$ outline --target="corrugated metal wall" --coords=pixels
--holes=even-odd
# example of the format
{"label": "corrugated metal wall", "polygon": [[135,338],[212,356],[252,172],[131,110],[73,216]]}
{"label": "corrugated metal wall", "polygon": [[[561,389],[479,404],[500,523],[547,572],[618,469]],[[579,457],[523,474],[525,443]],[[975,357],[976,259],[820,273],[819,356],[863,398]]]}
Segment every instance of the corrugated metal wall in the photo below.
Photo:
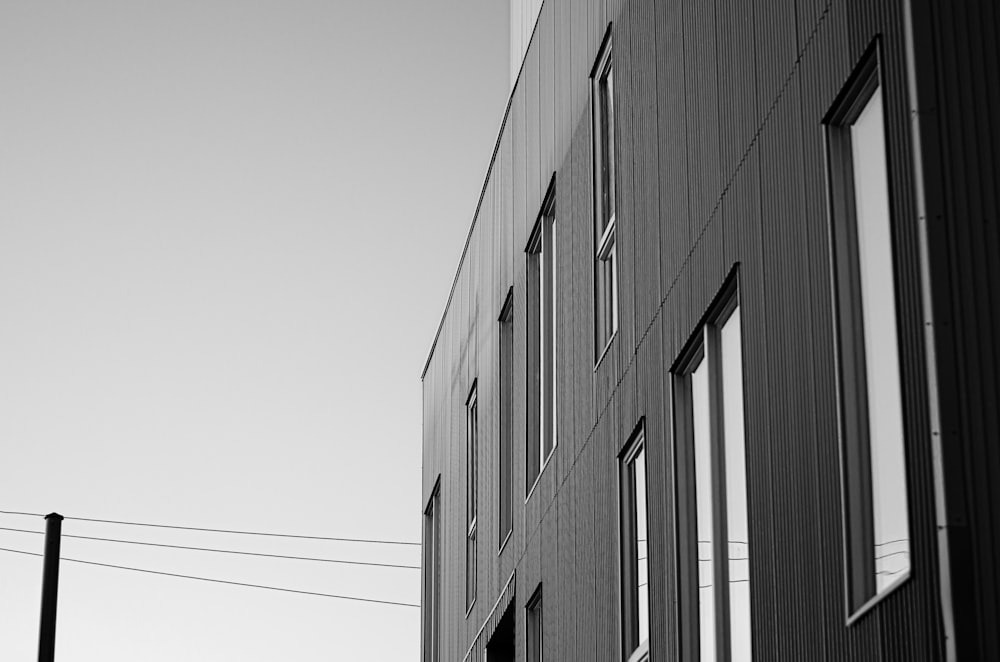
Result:
{"label": "corrugated metal wall", "polygon": [[918,163],[923,172],[917,214],[924,231],[927,346],[932,372],[930,391],[938,407],[931,412],[933,440],[942,459],[941,480],[945,493],[939,505],[945,568],[945,593],[953,606],[957,659],[1000,659],[1000,577],[997,572],[1000,544],[1000,423],[1000,285],[998,211],[1000,176],[1000,54],[995,38],[1000,31],[1000,11],[993,0],[946,3],[913,0],[911,42],[917,71],[932,70],[934,76],[917,76],[911,91],[911,116]]}
{"label": "corrugated metal wall", "polygon": [[510,55],[510,84],[512,89],[516,82],[525,53],[530,43],[530,40],[542,2],[542,0],[509,0],[510,20],[510,37],[509,41]]}
{"label": "corrugated metal wall", "polygon": [[[669,659],[677,649],[669,369],[734,264],[740,265],[755,660],[938,660],[943,652],[933,486],[920,255],[921,226],[916,213],[903,3],[872,0],[545,0],[513,95],[447,307],[424,376],[424,499],[441,474],[444,569],[443,635],[447,660],[464,657],[512,571],[517,571],[518,659],[524,659],[523,605],[539,583],[543,584],[546,660],[611,660],[620,657],[619,633],[617,454],[639,421],[644,419],[649,454],[652,659]],[[858,622],[845,627],[841,498],[823,118],[868,45],[881,38],[898,282],[912,536],[912,578]],[[974,523],[995,536],[1000,503],[996,412],[982,398],[997,398],[997,354],[998,292],[996,197],[997,113],[966,114],[960,93],[991,74],[985,63],[961,70],[970,59],[997,62],[997,46],[982,26],[967,51],[942,58],[942,142],[954,143],[952,158],[982,169],[949,179],[951,213],[970,220],[950,230],[953,251],[976,259],[949,261],[956,325],[969,325],[971,337],[955,336],[955,359],[979,372],[960,376],[971,392],[963,394],[964,434],[983,442],[972,451],[989,455],[969,487]],[[509,286],[514,290],[515,360],[523,364],[526,346],[524,246],[553,171],[557,189],[559,441],[551,459],[526,503],[524,435],[514,432],[514,534],[498,555],[499,380],[497,316]],[[611,22],[616,82],[620,328],[606,357],[594,368],[592,139],[589,72]],[[465,398],[478,378],[480,443],[479,599],[467,616],[464,605]],[[936,35],[940,50],[978,21],[996,32],[997,12],[981,2],[976,15],[950,5]],[[525,371],[514,371],[512,420],[523,429],[527,404]],[[996,621],[996,576],[978,595],[983,611]],[[993,142],[976,152],[978,132]],[[995,567],[995,555],[982,561],[983,573]]]}

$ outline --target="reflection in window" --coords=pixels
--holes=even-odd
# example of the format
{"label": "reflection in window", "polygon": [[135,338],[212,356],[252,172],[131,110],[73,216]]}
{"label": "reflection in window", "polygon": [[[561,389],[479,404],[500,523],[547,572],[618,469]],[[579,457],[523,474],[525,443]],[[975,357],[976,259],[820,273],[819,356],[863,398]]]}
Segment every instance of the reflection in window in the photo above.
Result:
{"label": "reflection in window", "polygon": [[743,400],[740,309],[736,307],[717,333],[719,337],[718,362],[722,386],[721,390],[722,430],[724,457],[726,508],[726,546],[728,562],[729,617],[731,661],[752,660],[750,607],[749,542]]}
{"label": "reflection in window", "polygon": [[592,82],[592,110],[594,145],[595,225],[594,231],[595,251],[595,330],[597,359],[601,356],[617,329],[618,322],[617,303],[616,194],[616,177],[614,89],[614,74],[610,35],[605,42],[598,57]]}
{"label": "reflection in window", "polygon": [[438,662],[440,658],[441,565],[441,515],[439,511],[439,484],[436,483],[424,515],[422,576],[423,580],[421,610],[423,630],[422,662]]}
{"label": "reflection in window", "polygon": [[638,638],[640,643],[648,641],[649,633],[649,610],[648,599],[649,587],[647,512],[646,467],[645,453],[644,449],[639,451],[632,463],[632,471],[635,487],[634,493],[635,503],[636,531],[636,549],[635,554],[637,569],[636,579],[638,618]]}
{"label": "reflection in window", "polygon": [[903,420],[888,174],[882,87],[879,80],[877,53],[873,50],[854,76],[841,100],[827,118],[830,192],[834,246],[834,283],[836,291],[839,373],[847,559],[848,611],[854,613],[909,575],[910,549]]}
{"label": "reflection in window", "polygon": [[529,492],[556,445],[557,436],[556,421],[557,389],[555,389],[557,340],[556,330],[557,326],[556,282],[557,272],[555,198],[555,182],[553,178],[527,245],[528,327],[528,386],[529,408],[527,447],[527,478],[526,487]]}
{"label": "reflection in window", "polygon": [[752,662],[750,556],[750,540],[748,518],[746,450],[744,427],[740,309],[734,280],[674,371],[678,502],[678,524],[682,573],[680,592],[685,655],[703,661]]}
{"label": "reflection in window", "polygon": [[512,497],[513,493],[512,482],[512,461],[513,419],[512,415],[513,395],[514,344],[513,305],[513,288],[509,290],[499,317],[499,398],[500,422],[499,482],[499,546],[503,546],[512,530]]}
{"label": "reflection in window", "polygon": [[881,591],[909,568],[909,543],[901,398],[892,269],[892,251],[881,89],[877,87],[851,129],[851,140],[854,157],[854,178],[856,197],[858,250],[862,292],[861,296],[865,348],[872,486],[873,545],[876,592]]}
{"label": "reflection in window", "polygon": [[646,460],[644,438],[641,429],[622,454],[620,483],[621,488],[622,594],[623,653],[626,660],[644,660],[648,654],[649,624],[649,574]]}
{"label": "reflection in window", "polygon": [[715,659],[715,639],[714,542],[711,446],[709,431],[709,399],[707,362],[700,358],[697,367],[691,375],[691,387],[693,411],[694,455],[695,470],[698,597],[698,622],[701,659],[706,661]]}
{"label": "reflection in window", "polygon": [[539,585],[526,605],[526,648],[528,662],[543,662],[542,594],[541,585]]}
{"label": "reflection in window", "polygon": [[546,462],[556,443],[556,415],[555,360],[557,348],[556,330],[557,326],[556,301],[557,288],[556,283],[556,232],[554,190],[550,189],[542,214],[540,255],[541,263],[540,336],[539,342],[541,357],[540,382],[541,460],[542,466]]}
{"label": "reflection in window", "polygon": [[466,607],[468,611],[475,602],[477,593],[477,501],[478,479],[477,467],[478,453],[478,407],[475,383],[466,404],[467,422],[467,533],[466,556]]}

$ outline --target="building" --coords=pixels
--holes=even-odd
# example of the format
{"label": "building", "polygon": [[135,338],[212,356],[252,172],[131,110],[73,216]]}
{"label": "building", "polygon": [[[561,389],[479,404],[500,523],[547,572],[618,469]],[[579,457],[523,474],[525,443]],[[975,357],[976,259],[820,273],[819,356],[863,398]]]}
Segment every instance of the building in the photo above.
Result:
{"label": "building", "polygon": [[517,82],[527,49],[530,43],[536,21],[542,4],[542,0],[509,0],[510,28],[509,32],[510,40],[510,83],[512,88]]}
{"label": "building", "polygon": [[999,660],[1000,410],[1000,230],[997,213],[1000,177],[1000,55],[997,44],[1000,10],[989,0],[948,3],[925,0],[544,0],[524,57],[446,308],[423,373],[423,660]]}

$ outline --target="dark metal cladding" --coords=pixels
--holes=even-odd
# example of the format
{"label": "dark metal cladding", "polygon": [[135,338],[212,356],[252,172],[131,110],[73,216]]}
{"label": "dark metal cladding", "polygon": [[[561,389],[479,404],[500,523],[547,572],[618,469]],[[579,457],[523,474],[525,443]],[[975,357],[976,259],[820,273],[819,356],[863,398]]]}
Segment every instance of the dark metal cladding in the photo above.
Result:
{"label": "dark metal cladding", "polygon": [[[754,661],[1000,660],[1000,442],[1000,46],[1000,8],[991,0],[946,3],[918,0],[545,0],[511,100],[448,302],[423,377],[423,507],[439,477],[442,542],[441,660],[462,660],[487,648],[481,634],[496,628],[498,599],[512,601],[517,660],[525,660],[524,604],[542,584],[545,660],[597,661],[621,659],[618,454],[641,420],[647,445],[651,660],[681,659],[671,368],[733,268],[738,268],[742,339]],[[824,118],[864,55],[877,40],[884,102],[909,505],[912,567],[910,579],[848,625],[835,327]],[[556,335],[557,446],[527,500],[525,446],[528,399],[525,363],[527,342],[525,245],[553,173],[556,181]],[[590,72],[609,28],[614,59],[619,327],[609,349],[594,367],[594,191]],[[512,456],[513,531],[504,547],[498,538],[500,421],[498,313],[511,287],[513,291]],[[465,399],[475,379],[479,397],[478,598],[468,615],[465,608]]]}

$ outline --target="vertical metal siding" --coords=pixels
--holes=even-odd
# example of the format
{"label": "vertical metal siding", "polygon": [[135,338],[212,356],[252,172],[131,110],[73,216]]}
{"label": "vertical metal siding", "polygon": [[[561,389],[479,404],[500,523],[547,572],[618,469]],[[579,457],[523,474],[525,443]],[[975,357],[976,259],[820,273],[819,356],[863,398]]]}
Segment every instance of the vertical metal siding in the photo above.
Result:
{"label": "vertical metal siding", "polygon": [[997,189],[1000,167],[1000,136],[994,123],[1000,109],[1000,83],[997,76],[998,53],[995,39],[1000,23],[995,3],[979,1],[956,7],[926,2],[912,2],[924,49],[915,55],[920,63],[934,65],[936,74],[923,91],[918,125],[929,152],[938,157],[926,170],[928,177],[939,177],[928,186],[932,196],[927,220],[929,272],[934,286],[931,296],[936,371],[940,392],[940,441],[947,479],[962,483],[949,491],[948,513],[954,614],[959,636],[975,639],[975,643],[959,642],[959,654],[986,659],[1000,657],[1000,636],[994,627],[1000,615],[1000,585],[996,565],[1000,535],[1000,489],[995,478],[1000,472],[1000,450],[995,442],[1000,431],[996,411],[1000,373],[996,338],[1000,337],[1000,275],[995,258],[999,247]]}
{"label": "vertical metal siding", "polygon": [[[522,627],[524,602],[542,581],[547,659],[604,660],[620,656],[617,454],[640,419],[645,418],[649,470],[650,560],[660,570],[651,576],[651,649],[658,660],[677,651],[672,425],[669,368],[735,262],[740,266],[755,658],[763,660],[936,660],[941,652],[933,481],[925,379],[919,249],[901,5],[880,0],[788,0],[746,3],[729,0],[546,0],[512,99],[451,297],[424,376],[424,498],[441,473],[441,495],[445,658],[459,659],[468,649],[511,572],[518,573],[515,618]],[[913,556],[912,579],[852,626],[845,626],[840,471],[823,132],[820,122],[870,41],[881,34],[900,321]],[[1000,105],[995,72],[997,11],[993,4],[933,4],[936,71],[929,74],[939,106],[949,249],[933,254],[932,273],[950,282],[951,302],[936,300],[937,314],[952,323],[953,334],[940,336],[939,354],[955,362],[957,438],[972,461],[966,486],[970,574],[983,581],[971,590],[982,658],[997,657],[998,581],[995,564],[1000,526],[1000,453],[997,414],[1000,273],[996,191],[1000,132],[992,125]],[[557,172],[559,441],[528,504],[515,497],[512,538],[498,557],[496,530],[496,313],[508,286],[514,287],[514,361],[523,365],[526,349],[524,244],[552,172]],[[615,51],[620,317],[618,338],[594,371],[593,294],[594,246],[590,69],[611,20]],[[477,605],[466,619],[464,600],[464,398],[474,378],[480,379],[480,584]],[[513,494],[526,494],[524,458],[526,383],[523,369],[513,373]],[[517,659],[525,659],[523,637],[518,635]]]}

